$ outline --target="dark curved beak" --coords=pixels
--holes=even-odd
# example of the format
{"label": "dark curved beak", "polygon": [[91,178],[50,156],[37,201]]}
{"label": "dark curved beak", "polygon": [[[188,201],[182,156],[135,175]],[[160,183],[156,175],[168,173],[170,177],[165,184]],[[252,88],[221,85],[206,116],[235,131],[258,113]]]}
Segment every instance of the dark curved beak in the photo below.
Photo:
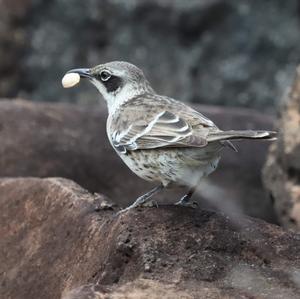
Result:
{"label": "dark curved beak", "polygon": [[86,68],[79,68],[77,69],[73,69],[68,71],[67,74],[70,73],[75,73],[79,74],[81,78],[85,78],[92,79],[93,77],[93,75],[91,75],[90,69]]}

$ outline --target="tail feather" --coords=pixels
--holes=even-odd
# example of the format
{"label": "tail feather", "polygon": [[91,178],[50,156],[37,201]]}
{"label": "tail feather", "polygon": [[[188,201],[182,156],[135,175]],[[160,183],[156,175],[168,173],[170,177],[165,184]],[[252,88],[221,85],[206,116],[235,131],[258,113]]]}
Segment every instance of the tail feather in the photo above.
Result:
{"label": "tail feather", "polygon": [[207,139],[208,142],[217,141],[227,140],[242,139],[259,139],[272,140],[276,140],[277,132],[273,131],[264,131],[244,130],[239,131],[231,130],[229,131],[222,131],[216,132],[209,134],[208,138]]}

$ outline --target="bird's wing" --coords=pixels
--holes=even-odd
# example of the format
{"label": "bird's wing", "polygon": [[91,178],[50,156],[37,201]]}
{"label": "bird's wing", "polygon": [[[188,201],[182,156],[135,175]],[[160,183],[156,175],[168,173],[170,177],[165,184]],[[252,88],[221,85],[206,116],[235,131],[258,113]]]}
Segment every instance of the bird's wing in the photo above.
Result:
{"label": "bird's wing", "polygon": [[[112,140],[114,147],[121,151],[145,149],[149,149],[165,147],[204,147],[207,143],[207,136],[210,131],[210,128],[216,128],[214,124],[209,120],[196,111],[186,106],[179,105],[178,107],[175,107],[169,103],[169,105],[162,105],[161,109],[151,109],[145,110],[138,106],[135,107],[136,111],[131,110],[131,121],[127,121],[124,129],[124,124],[112,132]],[[136,119],[137,115],[143,115],[145,116],[137,120]]]}

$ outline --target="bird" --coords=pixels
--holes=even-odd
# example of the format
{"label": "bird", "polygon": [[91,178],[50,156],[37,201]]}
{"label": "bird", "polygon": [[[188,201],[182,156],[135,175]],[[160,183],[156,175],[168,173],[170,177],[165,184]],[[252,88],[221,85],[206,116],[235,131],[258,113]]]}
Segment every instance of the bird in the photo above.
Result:
{"label": "bird", "polygon": [[[272,140],[276,139],[276,132],[263,130],[222,130],[217,127],[214,122],[186,104],[167,96],[157,94],[152,87],[141,69],[133,64],[123,61],[112,61],[89,68],[78,68],[68,71],[65,76],[83,78],[91,82],[97,89],[107,103],[108,111],[108,116],[106,124],[106,131],[110,143],[118,155],[133,172],[144,180],[157,183],[156,187],[138,198],[130,205],[119,212],[122,213],[130,210],[149,201],[156,194],[166,188],[172,188],[172,186],[188,186],[188,192],[175,204],[187,206],[200,181],[212,173],[217,168],[224,146],[237,151],[231,140],[250,139]],[[75,79],[75,84],[80,80]]]}

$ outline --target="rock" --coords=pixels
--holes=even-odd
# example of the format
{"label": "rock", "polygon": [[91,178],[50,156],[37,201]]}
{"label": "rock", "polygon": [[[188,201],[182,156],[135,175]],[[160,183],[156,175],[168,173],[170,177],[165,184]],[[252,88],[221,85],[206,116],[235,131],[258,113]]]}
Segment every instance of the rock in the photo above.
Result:
{"label": "rock", "polygon": [[138,195],[140,191],[149,188],[149,184],[139,179],[131,173],[114,152],[107,139],[105,126],[107,115],[106,109],[96,106],[84,106],[65,104],[34,103],[27,101],[17,100],[15,101],[0,101],[0,127],[1,133],[0,156],[0,177],[18,177],[22,176],[47,177],[59,176],[72,179],[90,191],[95,193],[103,189],[107,196],[125,201],[124,205]]}
{"label": "rock", "polygon": [[[38,103],[21,100],[10,101],[1,100],[0,105],[0,131],[1,135],[0,152],[0,177],[48,177],[57,176],[71,179],[78,183],[91,192],[100,192],[111,198],[114,198],[119,205],[126,206],[141,194],[145,193],[152,185],[140,179],[129,170],[118,157],[108,143],[105,128],[107,114],[105,106]],[[269,221],[276,222],[276,218],[273,212],[270,200],[265,196],[260,177],[269,142],[242,142],[234,144],[239,148],[239,152],[235,153],[229,149],[224,150],[223,158],[217,171],[199,186],[199,194],[193,197],[200,205],[224,211],[228,213],[233,211],[259,217]],[[247,109],[225,108],[196,105],[196,109],[213,119],[218,126],[225,129],[272,129],[273,117]],[[163,193],[156,199],[160,201],[167,202],[183,195],[184,190],[176,190],[172,192]],[[223,198],[227,200],[216,201]]]}
{"label": "rock", "polygon": [[[197,297],[191,297],[198,295],[194,292],[189,292],[181,290],[173,284],[170,285],[152,280],[148,279],[137,279],[136,281],[127,283],[121,286],[110,288],[104,288],[98,285],[91,284],[79,287],[66,293],[61,299],[103,299],[107,298],[116,299],[149,299],[162,299],[160,298],[168,299],[181,298],[188,299],[192,299]],[[206,294],[214,294],[214,289],[204,289],[203,296]],[[215,293],[218,294],[217,290]]]}
{"label": "rock", "polygon": [[90,87],[62,94],[60,87],[59,80],[64,73],[71,68],[92,65],[118,59],[131,61],[141,67],[159,92],[186,101],[236,106],[243,106],[274,109],[274,102],[284,90],[298,61],[300,48],[299,10],[297,0],[276,1],[220,0],[191,0],[187,2],[164,0],[115,0],[99,1],[91,0],[79,1],[55,0],[51,1],[37,0],[1,0],[0,5],[0,21],[4,30],[4,36],[0,38],[1,65],[10,64],[0,75],[0,96],[25,96],[36,100],[80,102],[96,98],[96,94]]}
{"label": "rock", "polygon": [[264,180],[266,187],[269,191],[270,195],[274,201],[274,205],[278,215],[281,224],[288,228],[296,229],[300,229],[300,134],[299,136],[300,128],[300,69],[298,68],[297,74],[294,83],[284,99],[281,109],[280,118],[278,125],[280,132],[278,140],[271,148],[264,169]]}
{"label": "rock", "polygon": [[41,179],[35,178],[0,179],[0,270],[1,280],[0,297],[17,299],[34,298],[87,298],[87,294],[94,298],[159,298],[158,293],[164,294],[166,298],[221,298],[296,298],[300,296],[299,284],[300,280],[300,236],[259,220],[245,217],[241,218],[231,218],[219,213],[174,206],[168,206],[156,208],[139,208],[117,217],[112,210],[94,211],[95,205],[101,205],[102,196],[95,197],[70,180],[55,178]]}

